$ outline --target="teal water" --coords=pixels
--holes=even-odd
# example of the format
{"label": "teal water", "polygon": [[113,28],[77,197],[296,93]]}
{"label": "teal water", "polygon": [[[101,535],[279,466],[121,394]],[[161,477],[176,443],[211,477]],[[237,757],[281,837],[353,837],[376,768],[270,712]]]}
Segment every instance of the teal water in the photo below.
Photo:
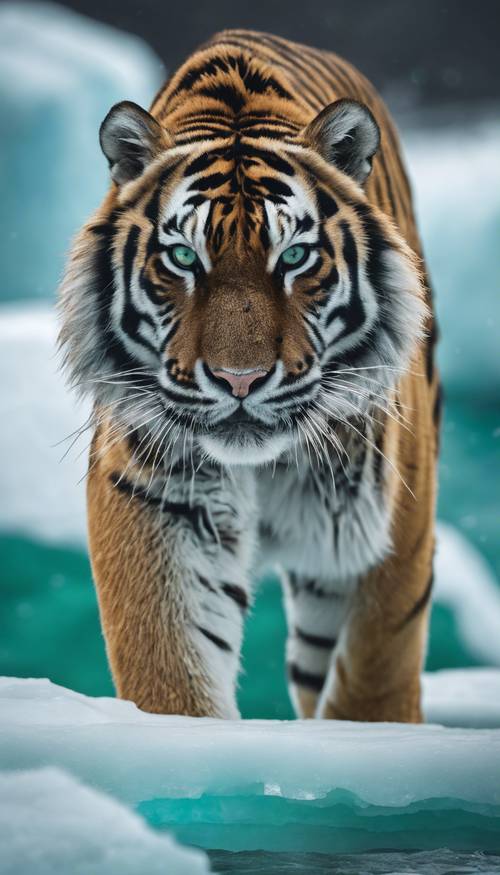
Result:
{"label": "teal water", "polygon": [[180,841],[209,849],[218,848],[230,851],[256,850],[293,853],[352,853],[386,849],[399,850],[435,850],[444,847],[459,851],[473,851],[480,847],[483,851],[500,853],[500,805],[478,805],[457,799],[437,798],[415,802],[403,807],[389,807],[367,804],[352,793],[341,789],[334,790],[321,799],[294,799],[250,793],[247,787],[241,795],[205,796],[194,799],[157,799],[143,802],[136,809],[153,827],[172,830]]}
{"label": "teal water", "polygon": [[477,851],[469,853],[457,852],[445,848],[430,852],[395,851],[382,851],[365,854],[336,854],[302,853],[285,854],[269,852],[241,852],[213,851],[209,854],[214,870],[221,875],[232,873],[239,875],[281,875],[288,872],[297,875],[360,875],[497,875],[500,871],[500,856]]}

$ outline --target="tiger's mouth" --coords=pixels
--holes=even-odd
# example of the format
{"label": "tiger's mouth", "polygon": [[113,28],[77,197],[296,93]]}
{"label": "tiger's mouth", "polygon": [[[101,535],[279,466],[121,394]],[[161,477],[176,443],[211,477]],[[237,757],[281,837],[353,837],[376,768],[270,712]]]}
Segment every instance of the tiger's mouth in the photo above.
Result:
{"label": "tiger's mouth", "polygon": [[204,450],[208,452],[211,457],[224,464],[242,464],[257,465],[274,460],[288,447],[290,436],[281,424],[268,425],[255,418],[242,407],[233,412],[230,416],[206,429],[198,436],[198,440]]}
{"label": "tiger's mouth", "polygon": [[247,409],[240,407],[214,427],[219,428],[223,431],[252,430],[264,430],[268,433],[271,433],[275,430],[270,426],[266,425],[250,414]]}

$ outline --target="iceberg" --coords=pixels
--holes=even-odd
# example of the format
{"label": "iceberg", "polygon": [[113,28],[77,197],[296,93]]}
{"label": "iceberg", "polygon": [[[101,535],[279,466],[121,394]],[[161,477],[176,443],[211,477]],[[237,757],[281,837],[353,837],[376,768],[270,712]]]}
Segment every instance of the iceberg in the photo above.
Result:
{"label": "iceberg", "polygon": [[108,187],[108,171],[98,144],[99,125],[113,103],[126,98],[148,106],[165,75],[160,61],[140,39],[93,21],[55,4],[6,2],[0,5],[0,109],[2,117],[2,148],[4,165],[9,168],[2,185],[0,252],[2,267],[1,299],[11,301],[29,298],[53,298],[62,270],[70,238],[98,205]]}
{"label": "iceberg", "polygon": [[172,830],[179,840],[204,847],[238,851],[253,850],[336,853],[389,847],[427,850],[444,846],[459,850],[500,851],[500,671],[470,670],[457,673],[446,672],[424,679],[424,706],[428,720],[443,718],[468,725],[498,727],[486,729],[447,728],[438,725],[362,724],[334,721],[227,721],[146,714],[127,701],[87,697],[43,680],[0,679],[0,769],[59,768],[135,810],[157,828]]}
{"label": "iceberg", "polygon": [[500,373],[498,357],[498,323],[497,232],[500,215],[500,163],[497,159],[500,125],[493,115],[468,119],[466,128],[462,117],[457,128],[451,117],[448,124],[430,126],[415,121],[403,131],[403,142],[415,196],[417,216],[434,291],[439,325],[442,330],[438,351],[438,359],[447,393],[462,394],[466,397],[495,399]]}
{"label": "iceberg", "polygon": [[0,872],[4,875],[118,875],[200,875],[211,871],[204,852],[181,847],[167,835],[155,833],[140,817],[112,798],[89,787],[57,768],[49,767],[35,770],[0,773]]}

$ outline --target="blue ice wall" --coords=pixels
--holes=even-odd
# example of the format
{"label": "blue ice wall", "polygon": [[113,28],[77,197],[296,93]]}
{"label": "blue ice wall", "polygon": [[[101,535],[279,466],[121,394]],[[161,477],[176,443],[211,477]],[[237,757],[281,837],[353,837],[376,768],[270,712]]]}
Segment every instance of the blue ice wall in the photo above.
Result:
{"label": "blue ice wall", "polygon": [[123,99],[130,99],[147,106],[165,75],[160,63],[150,49],[138,39],[87,19],[54,4],[25,4],[8,3],[0,5],[0,129],[1,155],[0,256],[2,276],[0,300],[13,301],[29,298],[51,298],[55,292],[71,237],[86,218],[99,204],[107,185],[107,166],[98,144],[98,127],[112,104]]}
{"label": "blue ice wall", "polygon": [[498,257],[500,217],[500,124],[497,117],[486,113],[472,116],[464,111],[460,118],[453,117],[445,124],[442,117],[439,127],[413,127],[403,136],[415,197],[418,220],[435,295],[435,301],[441,334],[441,341],[438,348],[439,362],[447,394],[461,397],[470,401],[494,402],[498,413],[498,393],[500,382],[500,262]]}

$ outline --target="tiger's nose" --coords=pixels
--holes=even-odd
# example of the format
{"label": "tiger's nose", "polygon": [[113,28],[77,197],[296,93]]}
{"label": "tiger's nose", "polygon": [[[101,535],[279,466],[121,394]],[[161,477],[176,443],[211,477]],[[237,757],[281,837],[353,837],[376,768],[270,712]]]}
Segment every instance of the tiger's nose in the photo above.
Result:
{"label": "tiger's nose", "polygon": [[256,380],[264,378],[269,372],[263,369],[255,369],[243,371],[235,371],[228,369],[221,368],[216,370],[211,370],[212,375],[218,380],[222,380],[228,383],[232,391],[232,395],[238,398],[245,398],[249,393],[252,386]]}

